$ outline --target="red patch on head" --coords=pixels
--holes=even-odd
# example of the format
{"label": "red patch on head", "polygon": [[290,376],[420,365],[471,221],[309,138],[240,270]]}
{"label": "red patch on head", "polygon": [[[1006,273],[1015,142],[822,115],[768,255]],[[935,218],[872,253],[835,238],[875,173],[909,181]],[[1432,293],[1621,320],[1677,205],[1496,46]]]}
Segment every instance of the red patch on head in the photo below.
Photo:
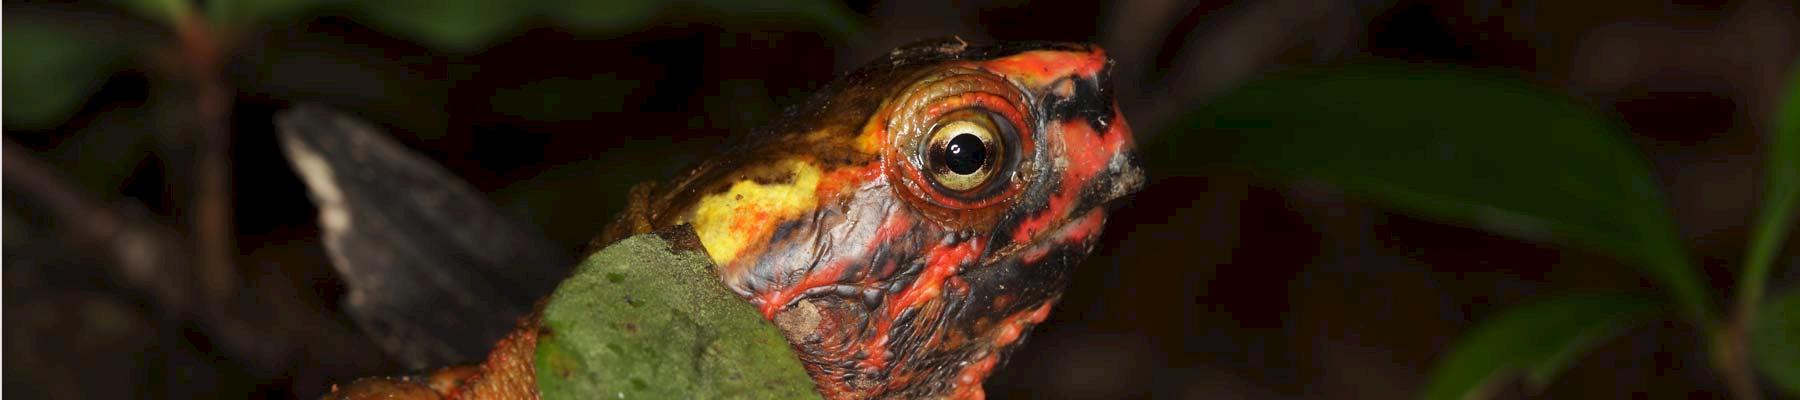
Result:
{"label": "red patch on head", "polygon": [[[868,349],[881,349],[881,351],[872,351],[861,364],[868,368],[878,368],[887,362],[888,352],[887,347],[893,325],[904,312],[917,309],[921,312],[933,311],[922,308],[929,302],[941,298],[947,285],[953,285],[962,264],[974,261],[986,248],[985,244],[979,237],[954,244],[938,244],[925,252],[927,261],[924,271],[905,289],[886,302],[883,314],[876,321],[874,328],[876,332],[864,346]],[[926,318],[921,316],[915,319]]]}
{"label": "red patch on head", "polygon": [[981,63],[986,69],[1003,75],[1038,79],[1044,82],[1072,74],[1087,77],[1096,76],[1107,65],[1107,57],[1102,49],[1095,47],[1086,52],[1045,50],[1031,51]]}
{"label": "red patch on head", "polygon": [[1113,158],[1122,155],[1130,144],[1130,128],[1123,118],[1114,118],[1104,136],[1094,131],[1085,120],[1068,120],[1057,123],[1056,131],[1062,142],[1066,167],[1061,172],[1061,190],[1052,194],[1045,209],[1023,221],[1014,234],[1013,241],[1017,243],[1027,243],[1057,227],[1053,223],[1071,217],[1072,209],[1082,190],[1107,169]]}
{"label": "red patch on head", "polygon": [[879,162],[872,162],[864,166],[840,168],[830,171],[822,177],[815,191],[815,196],[822,200],[835,198],[848,188],[860,187],[869,182],[880,178],[882,173]]}
{"label": "red patch on head", "polygon": [[986,355],[964,367],[958,374],[955,388],[950,397],[956,399],[985,399],[985,393],[981,385],[982,381],[997,367],[1000,357],[1000,349],[1004,349],[1018,341],[1031,327],[1045,320],[1050,312],[1055,299],[1044,303],[1033,309],[1020,312],[1006,318],[991,339],[991,346]]}

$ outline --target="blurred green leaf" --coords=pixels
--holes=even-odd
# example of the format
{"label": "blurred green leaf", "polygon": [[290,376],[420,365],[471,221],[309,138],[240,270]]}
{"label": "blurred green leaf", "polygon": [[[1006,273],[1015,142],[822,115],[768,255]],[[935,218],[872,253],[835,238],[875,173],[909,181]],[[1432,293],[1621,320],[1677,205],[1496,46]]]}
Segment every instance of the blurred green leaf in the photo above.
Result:
{"label": "blurred green leaf", "polygon": [[107,202],[117,201],[128,180],[140,167],[155,146],[156,116],[152,107],[108,107],[84,117],[84,121],[70,132],[58,144],[43,155],[60,169],[69,173],[69,177],[88,192]]}
{"label": "blurred green leaf", "polygon": [[716,138],[699,139],[677,143],[662,137],[645,140],[633,140],[619,146],[632,151],[611,151],[595,154],[593,159],[563,164],[525,180],[520,180],[492,193],[491,197],[511,215],[522,216],[544,231],[547,236],[570,248],[578,248],[594,237],[599,227],[611,222],[626,205],[629,189],[638,183],[664,179],[679,172],[681,167],[690,165],[716,145]]}
{"label": "blurred green leaf", "polygon": [[1594,294],[1590,293],[1558,297],[1513,308],[1489,320],[1462,336],[1436,365],[1422,397],[1429,400],[1485,399],[1503,380],[1522,375],[1532,390],[1540,390],[1573,361],[1593,347],[1622,332],[1631,325],[1664,310],[1665,303],[1656,297],[1627,294]]}
{"label": "blurred green leaf", "polygon": [[702,253],[677,249],[653,233],[625,239],[592,255],[552,294],[542,313],[543,328],[536,354],[538,387],[545,399],[630,398],[759,398],[782,399],[817,398],[815,386],[777,328],[763,319],[759,311],[726,288],[711,270],[711,261]]}
{"label": "blurred green leaf", "polygon": [[1777,112],[1774,128],[1766,151],[1768,180],[1765,187],[1763,205],[1759,213],[1753,235],[1747,248],[1746,263],[1739,281],[1738,298],[1740,310],[1752,310],[1760,300],[1767,284],[1766,280],[1793,224],[1795,207],[1800,204],[1800,62],[1796,62],[1789,76],[1787,92]]}
{"label": "blurred green leaf", "polygon": [[3,50],[6,63],[4,70],[4,121],[7,129],[43,129],[56,126],[67,118],[84,103],[85,99],[107,79],[131,49],[131,44],[114,40],[105,40],[80,26],[34,21],[8,21],[4,26]]}
{"label": "blurred green leaf", "polygon": [[1774,298],[1760,307],[1751,332],[1751,354],[1756,366],[1780,388],[1796,398],[1800,398],[1800,290],[1796,290]]}
{"label": "blurred green leaf", "polygon": [[[392,34],[438,48],[459,52],[476,52],[521,29],[534,18],[542,17],[574,31],[606,33],[620,33],[643,27],[668,8],[678,8],[721,23],[773,24],[818,29],[837,37],[852,36],[861,29],[860,18],[843,4],[821,0],[800,0],[765,2],[733,0],[693,0],[679,1],[625,0],[586,1],[568,0],[505,1],[499,0],[395,0],[388,1],[352,2],[371,24]],[[300,2],[308,0],[281,0],[285,2]]]}
{"label": "blurred green leaf", "polygon": [[563,27],[578,31],[609,33],[622,32],[644,25],[663,9],[665,3],[661,1],[629,0],[606,0],[602,1],[545,1],[550,4],[545,7],[549,17]]}
{"label": "blurred green leaf", "polygon": [[1795,191],[1800,191],[1800,60],[1796,60],[1791,68],[1787,81],[1787,92],[1778,113],[1775,134],[1770,143],[1769,167],[1771,176],[1769,185],[1773,188],[1786,188],[1782,192],[1789,196],[1787,206],[1794,206]]}
{"label": "blurred green leaf", "polygon": [[183,16],[193,11],[193,3],[189,0],[114,0],[119,4],[139,14],[172,26],[178,23]]}
{"label": "blurred green leaf", "polygon": [[332,0],[211,0],[206,2],[208,16],[215,21],[221,21],[229,23],[246,23],[254,21],[276,19],[290,16],[314,6],[334,1]]}
{"label": "blurred green leaf", "polygon": [[[1775,127],[1767,152],[1769,178],[1765,192],[1764,206],[1757,222],[1757,230],[1751,242],[1744,278],[1740,282],[1740,300],[1758,302],[1767,286],[1766,279],[1792,225],[1794,208],[1800,201],[1800,62],[1795,62],[1789,75],[1787,92],[1777,113]],[[1790,395],[1800,398],[1800,289],[1769,300],[1759,307],[1753,323],[1751,342],[1752,357],[1758,369]]]}
{"label": "blurred green leaf", "polygon": [[537,3],[526,1],[483,0],[388,0],[384,1],[362,1],[352,2],[371,25],[390,34],[442,49],[458,52],[477,52],[521,27],[522,23],[537,7]]}
{"label": "blurred green leaf", "polygon": [[1390,66],[1361,66],[1290,75],[1254,82],[1178,121],[1162,142],[1146,146],[1152,170],[1192,173],[1209,161],[1288,178],[1316,178],[1339,185],[1350,192],[1417,215],[1538,241],[1567,241],[1629,260],[1669,292],[1690,315],[1702,321],[1713,321],[1706,283],[1691,265],[1644,162],[1615,123],[1586,108],[1518,81],[1469,72],[1434,68]]}

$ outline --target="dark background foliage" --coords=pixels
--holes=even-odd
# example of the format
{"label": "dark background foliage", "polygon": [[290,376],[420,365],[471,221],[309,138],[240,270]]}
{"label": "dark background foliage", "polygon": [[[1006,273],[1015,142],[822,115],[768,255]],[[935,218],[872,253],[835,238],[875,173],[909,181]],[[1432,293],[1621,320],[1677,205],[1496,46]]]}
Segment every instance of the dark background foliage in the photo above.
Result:
{"label": "dark background foliage", "polygon": [[[1468,70],[1533,86],[1625,126],[1630,148],[1640,153],[1711,298],[1729,298],[1764,190],[1763,149],[1800,44],[1800,7],[1785,1],[1416,1],[1348,0],[1041,2],[995,0],[796,4],[797,11],[748,12],[725,1],[694,1],[637,13],[627,1],[594,6],[599,12],[527,12],[479,1],[401,2],[387,10],[336,3],[293,6],[215,34],[229,51],[215,64],[228,115],[222,164],[205,164],[209,131],[191,110],[207,107],[181,72],[194,58],[155,17],[111,2],[5,2],[6,81],[5,392],[23,398],[315,397],[335,382],[396,369],[338,310],[344,291],[321,247],[315,209],[279,150],[271,117],[299,101],[329,104],[376,122],[566,248],[577,249],[620,207],[629,184],[664,177],[729,135],[749,130],[851,66],[920,38],[956,35],[970,41],[1053,40],[1099,42],[1117,58],[1119,99],[1152,163],[1150,185],[1121,208],[1056,311],[986,388],[996,398],[1403,398],[1415,396],[1446,349],[1475,324],[1539,296],[1593,288],[1650,292],[1658,283],[1605,251],[1521,239],[1399,212],[1318,179],[1277,179],[1191,160],[1209,152],[1182,118],[1248,82],[1289,72],[1371,63]],[[1709,359],[1707,334],[1673,317],[1639,325],[1576,360],[1541,393],[1560,398],[1723,397],[1727,387]],[[64,65],[15,74],[28,51],[21,24],[50,24],[120,47],[145,42],[144,51],[95,52]],[[159,270],[200,261],[156,262],[159,247],[130,247],[130,234],[92,238],[93,232],[137,232],[202,253],[210,240],[228,248],[225,269],[185,275]],[[32,120],[12,111],[56,102],[37,82],[85,84],[72,111]],[[1771,292],[1800,283],[1800,262],[1792,251],[1776,256]],[[1531,119],[1536,114],[1468,99],[1444,98],[1452,110]],[[225,207],[227,234],[208,234],[204,210]],[[204,170],[228,169],[227,191],[208,192]],[[1515,383],[1499,386],[1501,397],[1523,396],[1533,388]],[[49,79],[93,69],[93,81]]]}

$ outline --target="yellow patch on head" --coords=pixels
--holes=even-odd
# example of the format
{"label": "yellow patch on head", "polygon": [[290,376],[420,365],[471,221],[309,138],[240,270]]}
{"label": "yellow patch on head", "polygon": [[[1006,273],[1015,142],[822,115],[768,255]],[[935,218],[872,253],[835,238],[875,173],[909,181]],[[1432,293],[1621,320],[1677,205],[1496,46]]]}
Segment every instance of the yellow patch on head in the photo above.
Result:
{"label": "yellow patch on head", "polygon": [[868,124],[856,138],[856,145],[857,149],[865,153],[872,154],[879,154],[881,149],[885,127],[878,124]]}
{"label": "yellow patch on head", "polygon": [[748,179],[734,183],[727,191],[702,198],[687,221],[693,226],[699,239],[717,265],[724,266],[735,259],[749,246],[767,241],[772,232],[782,223],[813,210],[817,204],[816,189],[820,183],[821,171],[817,166],[802,160],[788,160],[768,167],[772,175],[779,176],[784,172],[792,178],[785,182],[764,184]]}

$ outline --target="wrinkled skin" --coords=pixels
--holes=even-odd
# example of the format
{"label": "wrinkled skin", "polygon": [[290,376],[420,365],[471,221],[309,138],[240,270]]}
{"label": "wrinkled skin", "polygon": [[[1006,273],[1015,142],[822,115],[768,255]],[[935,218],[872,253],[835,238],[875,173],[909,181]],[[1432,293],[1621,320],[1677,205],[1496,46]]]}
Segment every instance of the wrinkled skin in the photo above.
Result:
{"label": "wrinkled skin", "polygon": [[[761,131],[665,184],[635,187],[629,207],[594,243],[594,249],[630,235],[690,224],[725,282],[780,327],[826,398],[983,398],[981,383],[1033,326],[1044,319],[1068,283],[1075,265],[1090,252],[1103,226],[1109,202],[1136,191],[1142,183],[1130,129],[1108,92],[1110,61],[1099,47],[1054,43],[1019,43],[977,48],[954,39],[904,47],[845,76]],[[405,381],[372,378],[340,388],[326,398],[536,398],[531,355],[539,327],[530,316],[478,368],[448,368],[434,375],[432,392]],[[971,122],[986,129],[981,179],[955,182],[938,134],[954,137]]]}
{"label": "wrinkled skin", "polygon": [[[781,326],[823,393],[832,398],[905,397],[982,398],[981,382],[1034,324],[1041,322],[1070,280],[1072,269],[1092,249],[1107,215],[1106,203],[1138,190],[1142,183],[1129,127],[1108,91],[1109,60],[1098,46],[1029,42],[978,48],[953,40],[907,46],[840,79],[773,125],[660,187],[635,189],[633,207],[596,243],[606,243],[630,234],[690,223],[716,263],[722,280]],[[945,153],[933,153],[935,130],[971,118],[987,124],[999,139],[986,151],[993,173],[974,189],[954,190],[943,180]]]}

